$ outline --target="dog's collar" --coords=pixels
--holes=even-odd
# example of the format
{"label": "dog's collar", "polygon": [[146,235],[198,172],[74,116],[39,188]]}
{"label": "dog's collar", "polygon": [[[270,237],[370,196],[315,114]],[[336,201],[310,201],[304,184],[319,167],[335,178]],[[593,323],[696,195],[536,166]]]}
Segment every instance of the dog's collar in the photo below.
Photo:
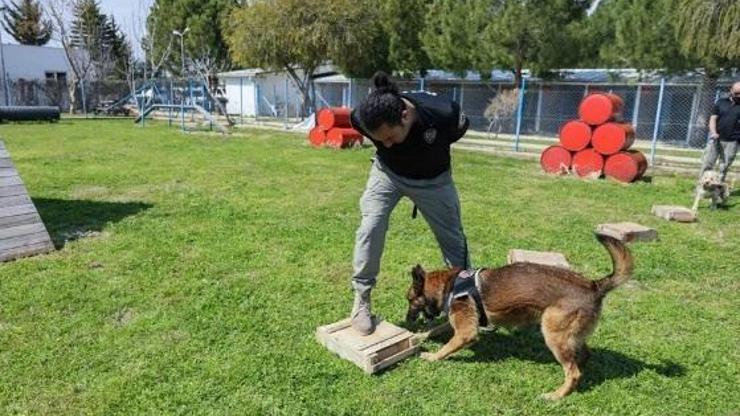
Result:
{"label": "dog's collar", "polygon": [[475,302],[479,318],[479,326],[483,328],[488,326],[489,322],[485,312],[480,293],[480,280],[479,276],[481,269],[468,269],[459,272],[454,281],[452,289],[445,303],[444,308],[445,313],[449,313],[450,307],[452,302],[457,299],[470,296]]}

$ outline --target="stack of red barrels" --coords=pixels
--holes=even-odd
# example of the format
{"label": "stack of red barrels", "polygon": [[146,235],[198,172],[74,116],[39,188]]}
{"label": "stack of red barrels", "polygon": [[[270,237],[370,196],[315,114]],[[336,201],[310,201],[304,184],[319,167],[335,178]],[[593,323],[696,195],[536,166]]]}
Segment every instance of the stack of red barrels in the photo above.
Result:
{"label": "stack of red barrels", "polygon": [[550,146],[543,151],[540,160],[541,166],[546,172],[563,174],[571,171],[580,177],[597,178],[603,174],[607,177],[626,183],[638,180],[647,170],[647,160],[641,152],[629,149],[634,142],[635,132],[631,124],[623,122],[621,117],[624,103],[620,96],[610,93],[591,93],[581,101],[578,111],[580,119],[566,122],[561,128],[559,134],[559,145]]}
{"label": "stack of red barrels", "polygon": [[355,144],[362,144],[362,135],[356,130],[351,127],[350,120],[351,109],[344,107],[325,107],[318,111],[316,117],[316,127],[310,130],[309,135],[309,141],[312,146],[317,147],[326,146],[339,149],[353,146]]}

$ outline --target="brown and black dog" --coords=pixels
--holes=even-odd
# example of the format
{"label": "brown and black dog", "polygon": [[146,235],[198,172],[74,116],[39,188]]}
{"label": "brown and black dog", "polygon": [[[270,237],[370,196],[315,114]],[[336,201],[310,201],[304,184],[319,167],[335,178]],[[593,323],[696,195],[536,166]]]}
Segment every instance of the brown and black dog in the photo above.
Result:
{"label": "brown and black dog", "polygon": [[[530,263],[517,263],[494,269],[483,269],[479,275],[479,291],[487,318],[494,324],[508,327],[539,323],[547,345],[565,371],[565,381],[558,389],[542,396],[548,399],[557,400],[572,392],[581,378],[581,369],[590,354],[585,342],[587,337],[594,331],[599,317],[604,296],[610,291],[629,279],[633,270],[633,261],[630,251],[622,242],[613,238],[597,234],[596,238],[603,244],[611,256],[613,264],[613,273],[599,280],[588,280],[580,274],[566,269]],[[429,320],[440,314],[450,293],[459,269],[426,272],[418,265],[412,269],[412,284],[407,294],[409,305],[406,319],[411,324],[422,313]],[[454,336],[436,353],[423,353],[422,358],[433,361],[441,360],[475,341],[478,335],[479,317],[475,302],[468,296],[452,300],[449,306],[449,322],[454,330]]]}

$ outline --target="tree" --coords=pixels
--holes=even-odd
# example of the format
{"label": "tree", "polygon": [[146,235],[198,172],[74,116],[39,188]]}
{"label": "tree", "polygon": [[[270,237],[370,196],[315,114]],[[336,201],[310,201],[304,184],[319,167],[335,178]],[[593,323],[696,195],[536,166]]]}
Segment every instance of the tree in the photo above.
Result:
{"label": "tree", "polygon": [[428,56],[433,66],[462,74],[468,70],[474,69],[479,71],[483,74],[488,74],[493,67],[493,63],[484,61],[481,53],[484,47],[481,36],[492,17],[489,9],[490,1],[484,0],[435,0],[429,7],[425,20],[425,24],[420,37],[422,47]]}
{"label": "tree", "polygon": [[43,15],[41,7],[38,2],[31,0],[21,0],[20,4],[10,0],[10,5],[4,4],[7,7],[2,24],[2,26],[19,44],[28,45],[43,46],[49,42],[53,31],[53,26],[51,20],[42,20]]}
{"label": "tree", "polygon": [[586,0],[499,0],[492,3],[491,18],[483,34],[483,57],[499,66],[511,69],[515,73],[515,85],[520,85],[522,77],[522,69],[527,66],[536,74],[543,74],[554,68],[570,67],[577,64],[578,52],[577,38],[574,33],[577,23],[583,19],[590,2]]}
{"label": "tree", "polygon": [[675,38],[674,0],[604,0],[589,21],[591,39],[599,44],[592,44],[592,48],[597,48],[602,63],[609,66],[653,71],[676,72],[694,67],[696,63],[680,50]]}
{"label": "tree", "polygon": [[421,35],[424,30],[427,13],[432,0],[385,0],[380,6],[382,15],[380,21],[387,36],[388,63],[396,72],[402,75],[411,74],[417,74],[424,76],[426,71],[431,67],[430,59],[422,45]]}
{"label": "tree", "polygon": [[673,0],[677,14],[676,35],[679,41],[682,52],[695,57],[711,70],[733,64],[737,67],[740,62],[740,2],[736,0]]}
{"label": "tree", "polygon": [[225,24],[231,10],[239,4],[239,0],[155,0],[147,17],[147,30],[151,47],[149,52],[151,56],[156,57],[166,56],[165,66],[172,72],[185,76],[180,72],[183,66],[180,53],[166,53],[172,46],[174,29],[181,32],[186,28],[190,29],[183,40],[186,55],[209,63],[209,73],[214,76],[217,71],[229,68],[231,64],[228,45],[221,29]]}
{"label": "tree", "polygon": [[49,7],[50,13],[54,22],[54,26],[64,50],[72,73],[68,78],[72,81],[67,83],[68,91],[70,100],[69,105],[69,110],[70,114],[74,113],[76,98],[76,90],[81,81],[86,79],[91,71],[94,63],[89,52],[83,46],[79,46],[75,35],[73,35],[66,17],[69,14],[74,14],[77,10],[80,0],[50,0]]}
{"label": "tree", "polygon": [[109,51],[111,65],[112,71],[108,74],[117,79],[125,79],[128,70],[132,60],[132,51],[128,40],[125,35],[116,22],[114,17],[112,15],[105,23],[103,34],[103,42]]}
{"label": "tree", "polygon": [[393,68],[389,60],[389,34],[383,26],[385,15],[375,0],[356,0],[352,2],[345,0],[339,0],[325,4],[331,4],[331,12],[326,17],[328,21],[323,26],[327,28],[323,35],[327,50],[324,58],[331,61],[348,77],[369,78],[376,72],[380,70],[390,72]]}
{"label": "tree", "polygon": [[578,57],[575,32],[576,24],[582,20],[589,4],[589,0],[467,0],[463,2],[450,0],[437,0],[430,7],[422,39],[424,47],[434,64],[440,67],[460,73],[470,69],[478,70],[484,76],[496,67],[504,67],[513,71],[516,85],[521,83],[523,68],[528,67],[536,73],[544,73],[550,69],[573,65]]}
{"label": "tree", "polygon": [[384,69],[386,65],[381,29],[378,22],[379,14],[372,0],[259,0],[246,3],[233,11],[226,30],[226,36],[234,61],[244,66],[286,71],[295,85],[301,92],[304,115],[313,111],[312,93],[314,71],[330,59],[350,76],[366,76],[378,69]]}

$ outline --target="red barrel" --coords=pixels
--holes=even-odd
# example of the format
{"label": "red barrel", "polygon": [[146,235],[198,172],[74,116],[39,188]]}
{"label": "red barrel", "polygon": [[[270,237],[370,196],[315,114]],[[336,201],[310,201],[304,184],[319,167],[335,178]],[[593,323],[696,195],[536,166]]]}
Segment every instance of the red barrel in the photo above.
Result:
{"label": "red barrel", "polygon": [[312,146],[316,147],[320,147],[324,145],[326,141],[327,137],[327,131],[324,127],[317,126],[309,131],[309,141]]}
{"label": "red barrel", "polygon": [[635,134],[634,128],[629,123],[619,123],[609,122],[597,127],[594,131],[592,139],[592,145],[595,150],[604,155],[611,155],[623,150],[627,150],[633,143]]}
{"label": "red barrel", "polygon": [[581,120],[591,125],[599,125],[611,120],[620,118],[624,104],[623,100],[617,95],[609,93],[592,93],[585,97],[581,102],[578,109],[579,116]]}
{"label": "red barrel", "polygon": [[351,109],[344,107],[324,107],[317,114],[317,124],[327,129],[338,127],[348,128],[351,127],[350,120]]}
{"label": "red barrel", "polygon": [[580,177],[590,177],[597,178],[601,175],[604,164],[604,157],[592,148],[588,148],[575,153],[572,159],[572,170]]}
{"label": "red barrel", "polygon": [[640,178],[646,172],[648,164],[646,158],[641,152],[634,150],[629,151],[623,151],[612,155],[607,158],[604,167],[604,174],[608,177],[626,183],[632,182]]}
{"label": "red barrel", "polygon": [[326,135],[327,137],[326,142],[328,146],[336,148],[342,148],[349,147],[356,142],[361,142],[362,136],[359,132],[351,128],[331,128]]}
{"label": "red barrel", "polygon": [[590,140],[591,142],[592,132],[591,127],[586,123],[576,120],[572,120],[562,125],[559,134],[559,139],[562,147],[573,152],[582,150],[589,146]]}
{"label": "red barrel", "polygon": [[542,153],[540,159],[540,163],[544,171],[548,173],[561,174],[567,174],[571,165],[572,157],[571,152],[563,147],[556,145],[546,148]]}

